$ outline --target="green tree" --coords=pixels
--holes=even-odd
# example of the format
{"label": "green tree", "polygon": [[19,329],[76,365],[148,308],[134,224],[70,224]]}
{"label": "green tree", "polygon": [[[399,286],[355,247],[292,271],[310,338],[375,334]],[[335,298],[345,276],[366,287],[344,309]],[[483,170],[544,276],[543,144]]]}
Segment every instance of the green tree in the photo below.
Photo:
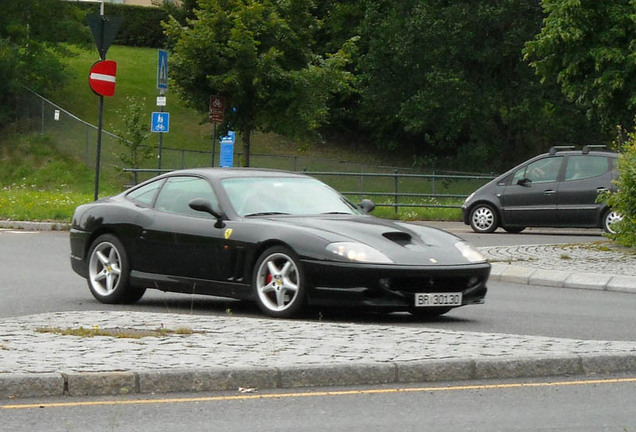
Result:
{"label": "green tree", "polygon": [[344,69],[350,55],[351,41],[332,54],[316,52],[314,36],[321,24],[312,13],[314,5],[311,0],[199,0],[199,9],[194,9],[195,19],[186,19],[188,26],[183,26],[175,19],[165,26],[172,52],[170,74],[178,94],[191,105],[203,111],[207,110],[210,94],[224,95],[230,108],[226,112],[227,121],[225,127],[237,130],[243,143],[244,166],[249,166],[251,135],[256,130],[273,131],[284,135],[300,137],[318,129],[328,118],[328,102],[334,93],[347,91],[350,75]]}
{"label": "green tree", "polygon": [[83,15],[73,3],[56,0],[2,0],[2,11],[0,15],[0,85],[0,128],[12,121],[15,114],[17,97],[23,90],[23,85],[44,94],[63,85],[65,77],[64,70],[57,57],[68,53],[60,42],[76,43],[87,46],[90,38],[87,28],[82,23]]}
{"label": "green tree", "polygon": [[525,56],[545,82],[557,82],[567,97],[587,110],[590,115],[598,115],[606,129],[611,129],[617,124],[629,130],[633,125],[636,103],[636,0],[543,0],[542,4],[545,15],[541,32],[525,46]]}
{"label": "green tree", "polygon": [[[369,0],[360,29],[362,41],[356,66],[360,82],[360,102],[358,116],[367,129],[374,132],[374,140],[392,148],[401,148],[420,155],[460,157],[459,164],[466,168],[482,169],[486,162],[491,170],[509,167],[514,161],[545,150],[549,145],[576,142],[582,138],[598,135],[595,125],[587,121],[584,115],[564,99],[556,85],[541,85],[538,78],[523,59],[522,50],[526,41],[540,31],[542,12],[537,0],[509,0],[489,2],[435,0],[373,1]],[[512,158],[501,158],[501,154],[509,154]]]}
{"label": "green tree", "polygon": [[[122,162],[125,168],[140,168],[143,162],[147,160],[153,156],[153,148],[145,143],[150,135],[147,122],[149,112],[145,111],[145,103],[132,97],[128,97],[126,101],[126,108],[117,113],[124,119],[124,129],[115,133],[120,137],[119,141],[122,146],[126,148],[127,152],[119,154],[119,158]],[[137,183],[135,174],[135,184]]]}

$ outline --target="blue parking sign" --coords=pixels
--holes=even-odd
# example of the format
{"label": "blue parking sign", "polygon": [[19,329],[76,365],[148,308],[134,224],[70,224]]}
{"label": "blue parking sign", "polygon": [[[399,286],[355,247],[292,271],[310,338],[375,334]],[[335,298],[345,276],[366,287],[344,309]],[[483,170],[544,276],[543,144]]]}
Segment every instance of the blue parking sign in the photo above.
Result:
{"label": "blue parking sign", "polygon": [[169,119],[170,121],[169,113],[165,112],[152,112],[151,130],[152,132],[165,133],[169,132]]}

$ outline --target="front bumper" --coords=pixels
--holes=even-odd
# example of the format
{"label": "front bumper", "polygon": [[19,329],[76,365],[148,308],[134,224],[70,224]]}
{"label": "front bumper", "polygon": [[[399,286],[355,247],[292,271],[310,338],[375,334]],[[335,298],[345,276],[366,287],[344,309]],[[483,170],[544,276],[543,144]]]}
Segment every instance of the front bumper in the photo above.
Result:
{"label": "front bumper", "polygon": [[458,266],[395,266],[305,261],[304,266],[306,279],[310,288],[308,299],[309,304],[326,304],[344,306],[362,305],[382,309],[407,310],[415,306],[415,293],[444,293],[459,292],[463,294],[462,305],[483,303],[487,290],[486,286],[491,266],[487,262]]}

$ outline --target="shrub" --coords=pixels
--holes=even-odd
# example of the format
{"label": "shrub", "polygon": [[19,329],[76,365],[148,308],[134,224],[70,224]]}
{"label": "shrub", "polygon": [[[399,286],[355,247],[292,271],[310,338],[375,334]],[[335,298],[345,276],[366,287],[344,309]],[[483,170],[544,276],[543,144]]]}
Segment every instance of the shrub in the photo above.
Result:
{"label": "shrub", "polygon": [[618,165],[619,175],[616,181],[617,188],[617,192],[610,196],[609,203],[614,209],[623,215],[623,220],[617,225],[618,233],[611,236],[618,244],[630,247],[636,247],[636,127],[632,132],[628,133],[626,142],[623,146],[624,151],[619,155]]}

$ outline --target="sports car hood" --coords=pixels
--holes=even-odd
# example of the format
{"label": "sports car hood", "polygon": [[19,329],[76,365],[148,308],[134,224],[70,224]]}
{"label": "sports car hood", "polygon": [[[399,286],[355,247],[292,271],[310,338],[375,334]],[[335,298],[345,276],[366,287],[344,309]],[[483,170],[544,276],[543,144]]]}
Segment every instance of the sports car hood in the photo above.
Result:
{"label": "sports car hood", "polygon": [[370,216],[360,216],[337,215],[333,216],[285,217],[277,220],[287,225],[292,225],[310,232],[315,236],[324,239],[326,243],[347,242],[356,242],[366,244],[381,252],[395,263],[403,265],[465,265],[469,262],[454,244],[464,241],[445,231],[425,226],[381,219]]}

